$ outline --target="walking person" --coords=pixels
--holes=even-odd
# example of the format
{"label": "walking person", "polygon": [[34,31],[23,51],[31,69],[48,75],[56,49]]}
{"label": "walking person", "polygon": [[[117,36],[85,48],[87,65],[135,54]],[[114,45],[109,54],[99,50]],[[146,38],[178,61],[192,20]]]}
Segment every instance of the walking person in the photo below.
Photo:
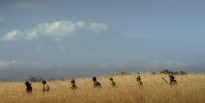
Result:
{"label": "walking person", "polygon": [[71,83],[71,89],[77,89],[77,87],[75,83],[76,83],[74,79],[70,81]]}
{"label": "walking person", "polygon": [[143,84],[141,80],[141,77],[140,76],[136,76],[138,77],[136,78],[138,86],[142,86]]}
{"label": "walking person", "polygon": [[94,84],[93,83],[94,88],[98,87],[99,89],[101,87],[101,83],[97,81],[97,78],[95,77],[93,77],[92,80]]}
{"label": "walking person", "polygon": [[25,83],[26,87],[26,91],[27,93],[31,93],[32,91],[32,85],[31,87],[32,84],[27,81]]}
{"label": "walking person", "polygon": [[114,80],[112,79],[114,78],[109,78],[111,86],[114,87],[116,87],[116,84]]}
{"label": "walking person", "polygon": [[177,81],[176,81],[174,76],[172,75],[174,74],[170,74],[169,76],[170,80],[170,85],[176,85],[177,83]]}
{"label": "walking person", "polygon": [[165,83],[169,84],[170,85],[176,85],[177,84],[177,80],[176,82],[175,78],[173,74],[169,74],[170,82],[168,83],[168,81],[164,78],[162,76],[162,78],[165,82]]}
{"label": "walking person", "polygon": [[45,93],[45,91],[49,91],[49,89],[50,89],[45,80],[42,81],[43,87],[42,89]]}

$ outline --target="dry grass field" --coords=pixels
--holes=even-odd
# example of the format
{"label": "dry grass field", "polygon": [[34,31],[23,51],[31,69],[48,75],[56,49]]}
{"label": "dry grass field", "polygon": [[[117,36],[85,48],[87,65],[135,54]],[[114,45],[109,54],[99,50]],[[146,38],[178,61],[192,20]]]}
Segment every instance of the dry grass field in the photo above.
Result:
{"label": "dry grass field", "polygon": [[69,80],[61,81],[47,82],[51,89],[50,91],[46,93],[42,92],[42,83],[32,83],[33,92],[29,94],[25,93],[25,87],[24,82],[0,82],[0,103],[205,103],[205,74],[199,74],[195,75],[191,74],[187,75],[177,75],[176,80],[178,81],[178,85],[174,86],[171,86],[165,83],[161,78],[162,77],[169,81],[168,75],[163,75],[159,74],[155,75],[147,74],[141,74],[141,78],[144,84],[142,87],[138,87],[136,83],[136,79],[135,79],[137,75],[133,74],[124,76],[119,75],[113,76],[113,78],[117,85],[116,89],[111,87],[109,81],[109,76],[104,76],[98,77],[98,81],[100,81],[102,85],[102,88],[93,88],[92,78],[84,78],[76,79],[76,84],[79,88],[76,90],[71,90],[70,86],[71,86]]}

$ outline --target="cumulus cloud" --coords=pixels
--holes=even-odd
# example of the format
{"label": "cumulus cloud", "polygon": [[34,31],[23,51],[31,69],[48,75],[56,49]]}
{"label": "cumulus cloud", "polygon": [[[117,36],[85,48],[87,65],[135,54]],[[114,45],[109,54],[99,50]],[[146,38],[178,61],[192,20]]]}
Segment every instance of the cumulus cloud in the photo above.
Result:
{"label": "cumulus cloud", "polygon": [[153,61],[148,64],[149,66],[149,68],[154,69],[181,69],[187,67],[191,65],[194,65],[194,63],[190,63],[182,61],[174,60],[162,61],[156,60],[154,61]]}
{"label": "cumulus cloud", "polygon": [[43,23],[39,24],[35,27],[30,29],[24,30],[13,30],[6,33],[1,37],[0,38],[1,41],[6,41],[23,40],[33,40],[42,37],[46,37],[50,38],[54,41],[60,41],[64,38],[74,36],[78,34],[78,32],[83,31],[91,32],[88,34],[103,34],[103,32],[105,32],[109,30],[109,28],[106,24],[102,23],[88,23],[84,21],[72,22],[74,21],[54,21],[56,22],[48,23]]}
{"label": "cumulus cloud", "polygon": [[30,67],[38,69],[48,69],[52,67],[48,64],[44,64],[37,62],[33,61],[35,62],[31,62],[19,61],[11,60],[13,61],[6,61],[0,60],[0,70],[6,70],[14,68],[23,67],[21,66],[28,67],[28,68],[24,68],[26,69],[30,69],[29,68]]}
{"label": "cumulus cloud", "polygon": [[14,65],[19,64],[19,62],[12,60],[14,61],[1,61],[0,59],[0,70],[8,69],[10,66]]}
{"label": "cumulus cloud", "polygon": [[55,45],[57,46],[53,45],[55,46],[51,45],[44,45],[38,44],[40,45],[36,45],[34,48],[35,50],[39,52],[47,49],[52,50],[53,49],[62,51],[66,51],[67,50],[67,46],[65,45]]}
{"label": "cumulus cloud", "polygon": [[88,30],[95,33],[100,33],[109,29],[108,26],[102,23],[90,23],[87,27]]}

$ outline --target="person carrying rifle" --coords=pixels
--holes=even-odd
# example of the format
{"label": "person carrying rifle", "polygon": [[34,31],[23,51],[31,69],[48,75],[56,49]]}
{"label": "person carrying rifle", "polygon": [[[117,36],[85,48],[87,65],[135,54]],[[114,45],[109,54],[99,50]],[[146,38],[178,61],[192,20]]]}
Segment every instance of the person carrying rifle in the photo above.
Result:
{"label": "person carrying rifle", "polygon": [[74,79],[70,81],[71,83],[71,89],[77,89],[77,87],[75,83],[75,80]]}
{"label": "person carrying rifle", "polygon": [[138,86],[142,86],[143,84],[141,80],[141,77],[140,76],[136,76],[138,77],[136,78]]}
{"label": "person carrying rifle", "polygon": [[50,89],[48,85],[47,85],[45,80],[42,81],[43,87],[42,89],[45,93],[45,91],[49,91],[49,89]]}
{"label": "person carrying rifle", "polygon": [[32,85],[31,87],[32,83],[31,85],[27,80],[25,83],[26,87],[26,91],[27,93],[31,93],[32,91]]}
{"label": "person carrying rifle", "polygon": [[162,78],[165,82],[166,83],[171,85],[176,85],[177,84],[177,80],[176,82],[175,78],[173,74],[169,74],[170,82],[168,83],[168,80],[167,82],[165,78],[164,80],[163,76]]}
{"label": "person carrying rifle", "polygon": [[114,87],[116,87],[116,84],[114,80],[112,79],[114,78],[109,78],[111,86]]}

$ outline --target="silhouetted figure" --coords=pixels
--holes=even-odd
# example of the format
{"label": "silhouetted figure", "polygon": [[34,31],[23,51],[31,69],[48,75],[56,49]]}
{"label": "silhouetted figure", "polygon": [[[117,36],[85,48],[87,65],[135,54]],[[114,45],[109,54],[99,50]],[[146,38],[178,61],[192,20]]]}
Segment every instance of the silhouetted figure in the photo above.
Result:
{"label": "silhouetted figure", "polygon": [[27,94],[28,93],[32,92],[32,85],[31,87],[32,83],[31,85],[28,81],[26,83],[25,81],[26,89]]}
{"label": "silhouetted figure", "polygon": [[97,81],[96,77],[93,77],[92,79],[94,84],[94,88],[99,87],[101,87],[101,83]]}
{"label": "silhouetted figure", "polygon": [[137,79],[137,83],[139,86],[143,85],[142,80],[141,82],[141,77],[139,76],[137,76],[136,81]]}
{"label": "silhouetted figure", "polygon": [[169,76],[170,80],[170,85],[176,85],[177,83],[177,81],[176,81],[174,76],[172,75],[174,74],[170,74]]}
{"label": "silhouetted figure", "polygon": [[109,78],[111,86],[114,87],[116,87],[116,83],[114,82],[113,78]]}
{"label": "silhouetted figure", "polygon": [[42,81],[43,86],[42,90],[45,91],[49,91],[49,89],[50,89],[48,85],[47,85],[45,80]]}
{"label": "silhouetted figure", "polygon": [[71,81],[71,89],[77,89],[77,87],[75,83],[75,80],[71,80],[70,83]]}

